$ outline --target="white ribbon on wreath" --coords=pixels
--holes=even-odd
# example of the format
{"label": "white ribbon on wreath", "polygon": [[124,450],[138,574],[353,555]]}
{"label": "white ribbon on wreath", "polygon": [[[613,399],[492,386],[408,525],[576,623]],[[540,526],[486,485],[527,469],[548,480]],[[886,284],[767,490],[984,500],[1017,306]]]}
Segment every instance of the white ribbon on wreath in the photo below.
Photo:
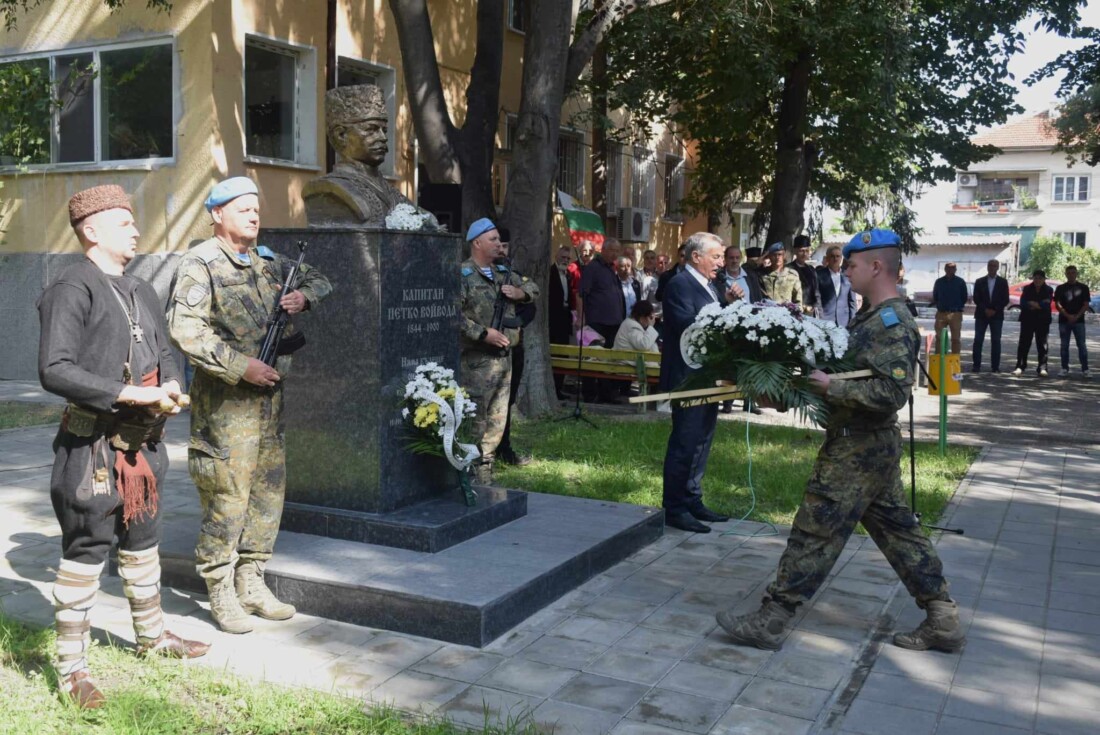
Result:
{"label": "white ribbon on wreath", "polygon": [[[472,462],[480,457],[480,453],[477,447],[471,444],[464,444],[456,441],[456,434],[462,420],[463,406],[466,399],[463,395],[461,390],[457,390],[454,399],[454,408],[444,399],[440,397],[433,392],[425,389],[419,389],[413,398],[436,404],[440,410],[440,420],[443,431],[442,435],[444,452],[447,459],[454,468],[460,471],[465,470]],[[462,452],[461,456],[455,456],[455,446]]]}

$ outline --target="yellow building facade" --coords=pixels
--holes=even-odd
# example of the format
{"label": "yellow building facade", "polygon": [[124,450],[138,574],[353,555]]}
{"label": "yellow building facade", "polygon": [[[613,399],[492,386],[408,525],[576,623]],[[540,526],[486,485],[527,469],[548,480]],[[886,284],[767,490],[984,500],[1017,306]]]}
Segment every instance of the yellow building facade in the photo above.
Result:
{"label": "yellow building facade", "polygon": [[[396,29],[387,0],[176,0],[170,13],[155,12],[134,0],[112,14],[102,2],[46,2],[19,17],[17,29],[0,33],[0,73],[19,64],[50,86],[62,105],[28,116],[27,124],[42,136],[32,155],[14,150],[0,122],[0,286],[0,312],[19,311],[28,337],[37,336],[33,300],[61,265],[48,256],[76,256],[81,250],[68,224],[66,202],[74,192],[97,184],[119,183],[132,195],[141,236],[139,253],[158,262],[139,271],[165,291],[174,257],[210,234],[209,217],[201,205],[212,184],[228,176],[246,175],[258,181],[264,227],[305,226],[302,185],[326,171],[323,100],[330,57],[328,26],[333,26],[336,84],[374,82],[385,90],[391,114],[390,152],[383,171],[408,198],[418,201],[418,154],[402,70]],[[693,170],[688,147],[666,131],[657,130],[649,140],[615,146],[610,177],[609,234],[617,234],[621,212],[643,226],[621,232],[629,247],[672,253],[688,233],[706,228],[705,218],[684,219],[675,211]],[[445,97],[457,126],[464,118],[465,90],[475,53],[476,0],[428,0]],[[507,188],[510,124],[519,108],[523,53],[522,0],[511,0],[507,6],[495,194],[501,207]],[[591,203],[591,135],[574,121],[585,106],[583,100],[571,99],[563,111],[558,186],[584,203]],[[0,362],[0,378],[27,377],[26,364],[14,371]],[[569,242],[562,216],[555,215],[555,241]]]}

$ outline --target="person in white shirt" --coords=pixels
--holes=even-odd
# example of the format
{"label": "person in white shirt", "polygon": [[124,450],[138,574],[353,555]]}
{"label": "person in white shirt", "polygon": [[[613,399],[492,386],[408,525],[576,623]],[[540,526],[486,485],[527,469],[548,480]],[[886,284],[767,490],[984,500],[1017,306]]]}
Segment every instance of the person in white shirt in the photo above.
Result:
{"label": "person in white shirt", "polygon": [[647,352],[657,352],[658,333],[654,327],[655,319],[653,307],[648,301],[641,300],[636,302],[631,310],[630,315],[622,324],[614,342],[614,350],[633,350]]}

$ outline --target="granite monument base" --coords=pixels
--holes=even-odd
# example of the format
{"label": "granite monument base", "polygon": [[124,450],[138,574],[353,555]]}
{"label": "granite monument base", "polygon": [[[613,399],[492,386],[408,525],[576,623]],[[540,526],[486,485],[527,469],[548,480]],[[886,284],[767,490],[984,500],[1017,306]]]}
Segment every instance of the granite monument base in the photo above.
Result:
{"label": "granite monument base", "polygon": [[[411,634],[481,648],[561,596],[659,538],[663,532],[663,513],[660,509],[576,498],[528,493],[528,514],[508,524],[433,554],[392,547],[283,531],[279,536],[275,554],[265,570],[268,583],[280,599],[295,605],[300,612],[345,622]],[[206,588],[195,570],[193,551],[198,529],[198,516],[177,510],[173,523],[163,526],[160,550],[163,584],[204,593]]]}
{"label": "granite monument base", "polygon": [[291,502],[285,503],[281,529],[364,543],[375,544],[431,553],[438,552],[525,515],[527,510],[527,494],[519,491],[490,487],[475,486],[479,499],[476,506],[470,507],[453,497],[441,497],[419,503],[388,513],[378,514],[328,508]]}

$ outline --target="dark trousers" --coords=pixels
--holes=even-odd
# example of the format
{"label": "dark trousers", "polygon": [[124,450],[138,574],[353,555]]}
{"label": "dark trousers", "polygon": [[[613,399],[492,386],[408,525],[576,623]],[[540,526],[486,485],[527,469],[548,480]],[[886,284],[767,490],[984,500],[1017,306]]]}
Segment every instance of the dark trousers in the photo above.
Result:
{"label": "dark trousers", "polygon": [[982,361],[982,355],[987,326],[990,332],[991,352],[991,367],[993,371],[1000,371],[1001,340],[1003,321],[1003,316],[991,319],[987,318],[983,315],[975,315],[975,334],[973,344],[973,369],[976,371],[980,369]]}
{"label": "dark trousers", "polygon": [[718,404],[710,404],[684,408],[672,407],[672,428],[667,447],[663,475],[663,506],[670,515],[697,510],[703,505],[701,483],[704,476],[717,422]]}
{"label": "dark trousers", "polygon": [[1017,355],[1017,368],[1023,370],[1027,369],[1028,356],[1034,339],[1036,346],[1038,358],[1038,370],[1046,369],[1048,347],[1047,343],[1050,326],[1050,322],[1043,322],[1021,321],[1021,327],[1020,338]]}
{"label": "dark trousers", "polygon": [[[60,429],[53,443],[55,455],[50,488],[51,501],[62,532],[62,555],[64,559],[85,564],[98,564],[106,561],[114,536],[119,539],[119,548],[130,551],[143,551],[157,545],[160,511],[131,519],[128,525],[123,523],[123,505],[115,484],[115,452],[108,449],[105,460],[103,456],[103,438],[79,437]],[[162,489],[168,466],[168,456],[163,444],[145,445],[141,450],[155,477],[158,490]],[[107,466],[108,493],[96,493],[93,481],[93,470]]]}
{"label": "dark trousers", "polygon": [[507,417],[502,438],[497,451],[498,455],[513,451],[510,441],[510,430],[512,422],[512,408],[516,401],[524,370],[524,346],[521,344],[511,347],[512,366]]}
{"label": "dark trousers", "polygon": [[1085,322],[1080,320],[1073,324],[1059,322],[1060,350],[1061,364],[1062,370],[1069,371],[1069,349],[1070,335],[1073,335],[1077,348],[1079,364],[1082,370],[1088,370],[1087,348],[1085,337]]}

